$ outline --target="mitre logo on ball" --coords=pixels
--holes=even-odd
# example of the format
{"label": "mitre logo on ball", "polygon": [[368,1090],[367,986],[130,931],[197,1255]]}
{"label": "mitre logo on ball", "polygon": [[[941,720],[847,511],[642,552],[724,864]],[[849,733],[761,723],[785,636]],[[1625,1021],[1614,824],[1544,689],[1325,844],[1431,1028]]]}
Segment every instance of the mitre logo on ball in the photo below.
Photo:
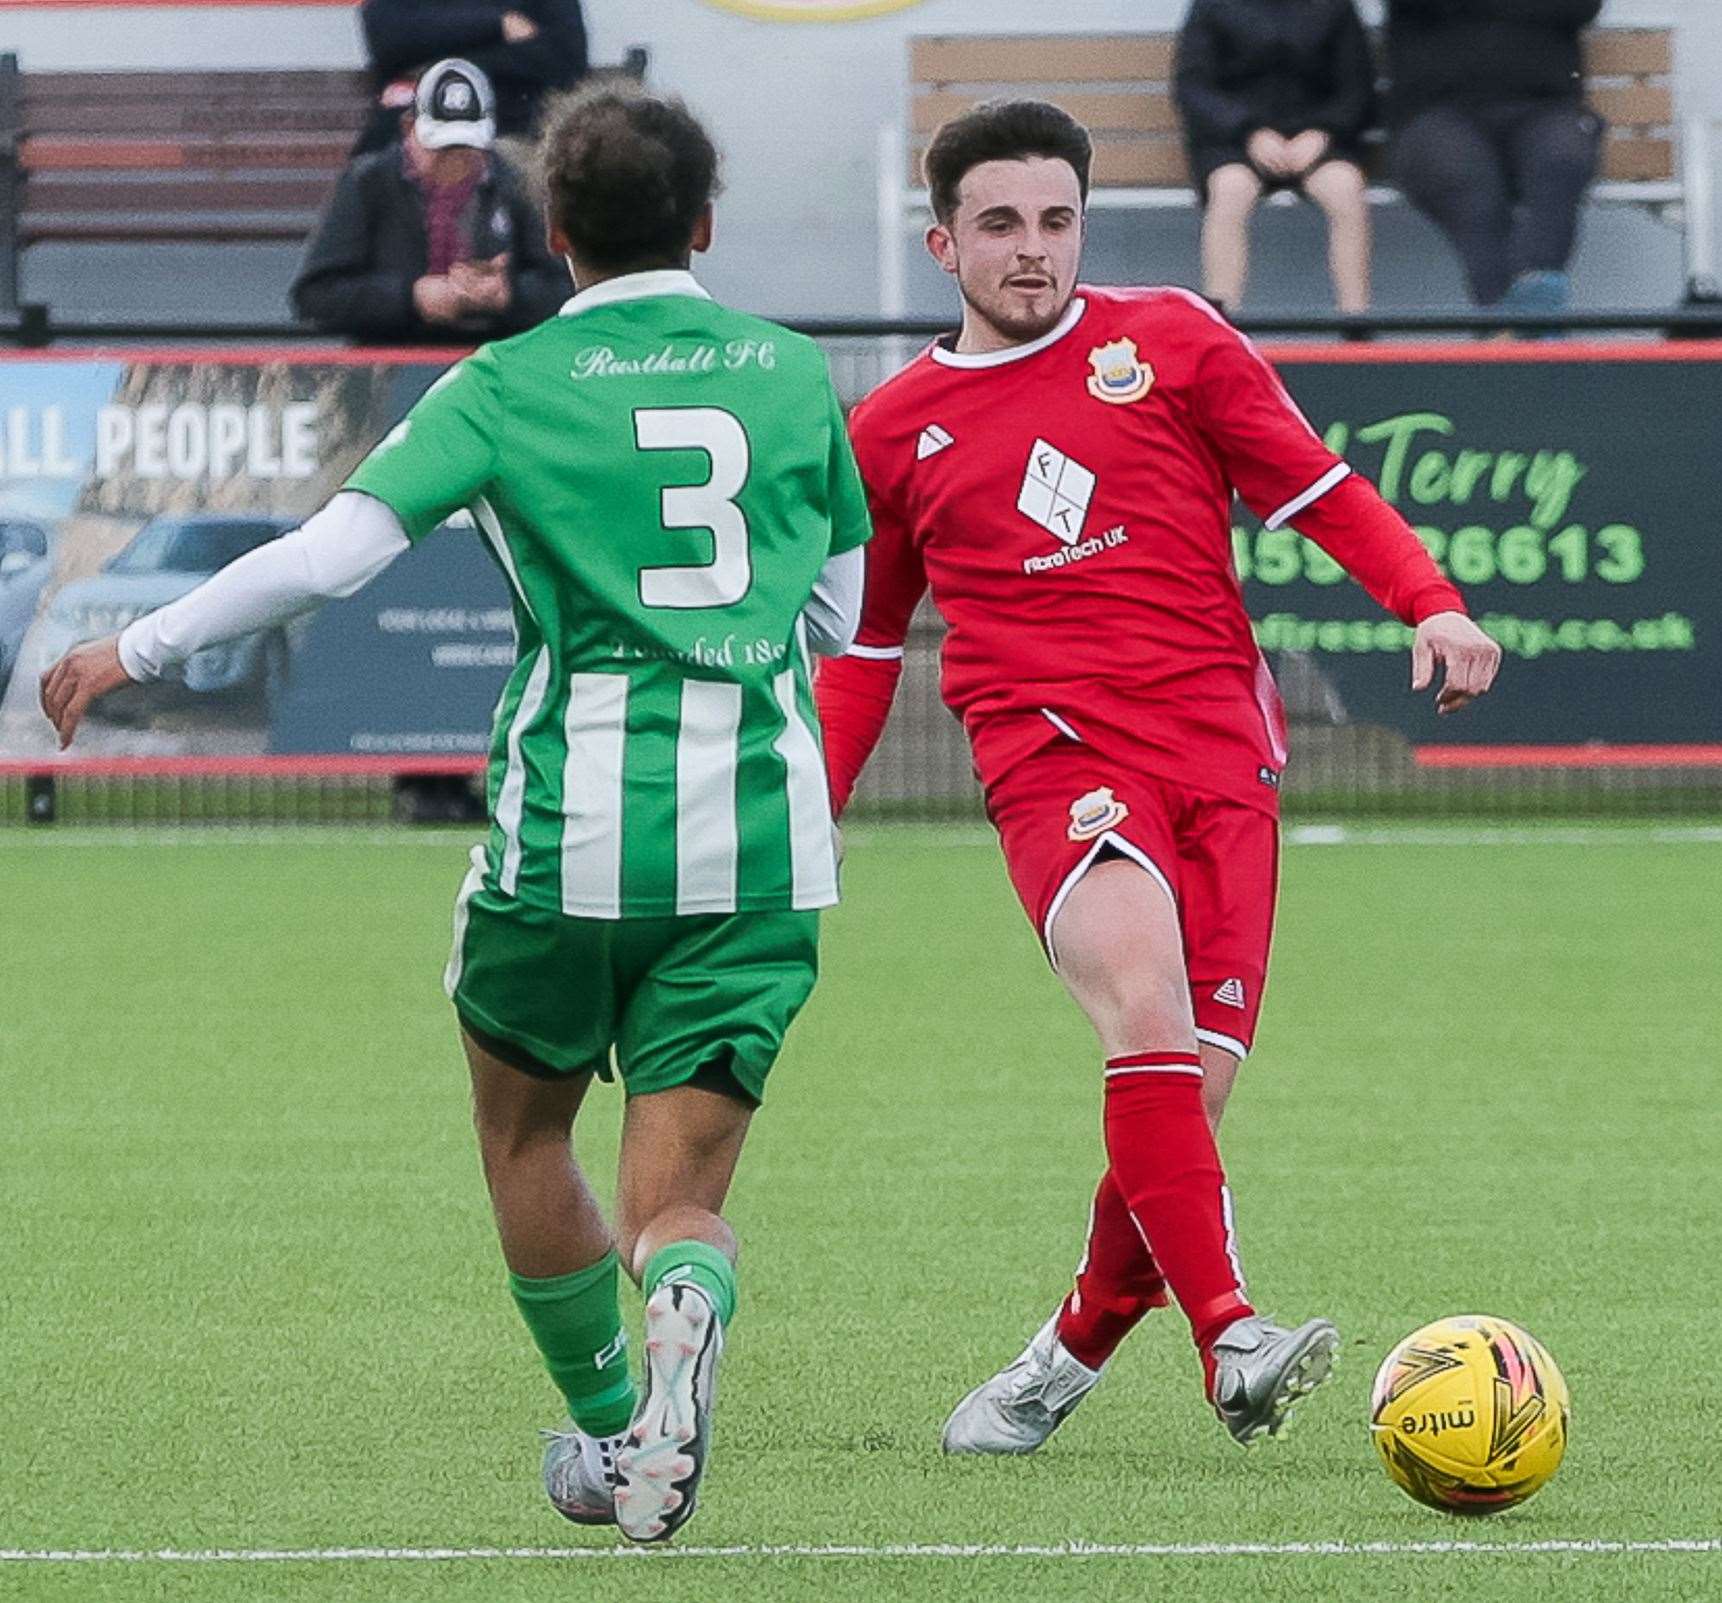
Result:
{"label": "mitre logo on ball", "polygon": [[1129,814],[1128,806],[1116,799],[1111,788],[1101,787],[1072,802],[1070,812],[1069,839],[1078,842],[1092,840],[1121,823]]}
{"label": "mitre logo on ball", "polygon": [[1136,344],[1128,337],[1092,349],[1088,357],[1093,370],[1087,381],[1088,392],[1097,399],[1110,404],[1127,404],[1145,397],[1153,386],[1155,375],[1151,365],[1138,359]]}

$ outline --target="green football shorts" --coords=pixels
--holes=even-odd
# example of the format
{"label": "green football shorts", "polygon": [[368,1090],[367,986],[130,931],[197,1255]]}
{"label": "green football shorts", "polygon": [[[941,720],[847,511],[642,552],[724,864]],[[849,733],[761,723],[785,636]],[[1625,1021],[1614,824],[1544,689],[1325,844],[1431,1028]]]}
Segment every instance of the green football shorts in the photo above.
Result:
{"label": "green football shorts", "polygon": [[454,947],[444,985],[468,1031],[526,1055],[526,1072],[612,1076],[612,1055],[628,1095],[653,1093],[727,1072],[756,1103],[791,1023],[810,995],[817,976],[818,912],[790,911],[611,920],[577,918],[527,905],[481,888],[464,895],[456,911]]}

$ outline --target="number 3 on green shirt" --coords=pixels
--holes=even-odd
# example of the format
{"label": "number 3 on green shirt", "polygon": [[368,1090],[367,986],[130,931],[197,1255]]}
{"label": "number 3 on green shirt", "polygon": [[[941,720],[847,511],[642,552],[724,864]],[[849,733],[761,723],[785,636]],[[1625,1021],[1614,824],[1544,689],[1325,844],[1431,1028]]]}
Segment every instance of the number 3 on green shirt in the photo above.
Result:
{"label": "number 3 on green shirt", "polygon": [[712,472],[704,484],[668,486],[661,491],[661,521],[666,530],[694,529],[711,532],[714,553],[709,563],[643,567],[638,574],[641,604],[652,608],[689,609],[726,607],[743,600],[752,585],[748,522],[734,499],[743,492],[750,472],[751,454],[747,431],[733,414],[717,407],[641,408],[633,412],[635,442],[639,451],[700,450],[708,456]]}

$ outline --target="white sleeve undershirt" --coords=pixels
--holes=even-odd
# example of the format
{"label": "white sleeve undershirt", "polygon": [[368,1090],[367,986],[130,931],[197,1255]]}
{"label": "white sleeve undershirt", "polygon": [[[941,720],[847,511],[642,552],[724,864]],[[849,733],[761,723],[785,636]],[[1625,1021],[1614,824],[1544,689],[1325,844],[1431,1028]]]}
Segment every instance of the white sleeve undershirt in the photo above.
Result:
{"label": "white sleeve undershirt", "polygon": [[[134,681],[151,681],[198,651],[292,619],[330,600],[352,595],[410,547],[397,515],[383,502],[359,492],[343,491],[299,528],[240,557],[185,596],[133,622],[118,638],[121,666]],[[818,577],[804,612],[810,647],[822,655],[839,655],[848,649],[859,626],[865,572],[862,548],[830,557]]]}
{"label": "white sleeve undershirt", "polygon": [[198,651],[292,619],[331,599],[350,597],[411,545],[394,511],[374,496],[343,490],[299,528],[236,559],[186,595],[132,623],[118,638],[121,665],[132,680],[151,682]]}
{"label": "white sleeve undershirt", "polygon": [[864,546],[829,557],[816,580],[811,597],[804,610],[809,646],[820,655],[841,656],[852,645],[860,623],[865,577]]}

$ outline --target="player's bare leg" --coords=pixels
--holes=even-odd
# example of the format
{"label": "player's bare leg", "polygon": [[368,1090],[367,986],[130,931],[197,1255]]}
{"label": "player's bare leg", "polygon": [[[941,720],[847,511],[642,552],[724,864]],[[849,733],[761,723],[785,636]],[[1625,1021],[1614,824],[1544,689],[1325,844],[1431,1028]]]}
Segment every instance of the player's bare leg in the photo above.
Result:
{"label": "player's bare leg", "polygon": [[1065,984],[1088,1015],[1107,1055],[1107,1146],[1114,1178],[1168,1284],[1188,1316],[1207,1372],[1209,1397],[1233,1437],[1243,1443],[1279,1430],[1291,1405],[1326,1376],[1338,1339],[1331,1326],[1317,1319],[1289,1332],[1257,1317],[1245,1298],[1232,1232],[1230,1202],[1202,1090],[1203,1062],[1197,1045],[1176,909],[1164,887],[1133,863],[1117,859],[1097,865],[1071,893],[1051,934]]}
{"label": "player's bare leg", "polygon": [[462,1032],[472,1080],[474,1120],[483,1168],[517,1306],[569,1407],[567,1426],[549,1433],[542,1472],[549,1500],[563,1516],[579,1524],[613,1524],[615,1460],[636,1401],[629,1374],[617,1298],[618,1268],[611,1231],[571,1149],[572,1128],[592,1076],[537,1077],[503,1060]]}
{"label": "player's bare leg", "polygon": [[[1224,1084],[1207,1103],[1176,910],[1164,888],[1132,862],[1115,858],[1095,866],[1070,894],[1051,934],[1062,979],[1097,1030],[1107,1061],[1106,1125],[1110,1170],[1096,1199],[1096,1212],[1121,1200],[1144,1241],[1130,1308],[1106,1310],[1131,1323],[1154,1302],[1150,1266],[1162,1271],[1188,1316],[1208,1375],[1210,1400],[1234,1437],[1243,1443],[1279,1429],[1290,1406],[1325,1376],[1337,1338],[1323,1320],[1286,1332],[1256,1317],[1244,1294],[1230,1227],[1230,1205],[1211,1129],[1234,1077],[1220,1064]],[[946,1446],[953,1451],[1024,1452],[1039,1446],[1099,1377],[1058,1338],[1066,1304],[1015,1364],[966,1398],[946,1426]]]}
{"label": "player's bare leg", "polygon": [[572,1152],[571,1133],[592,1077],[584,1074],[556,1080],[536,1079],[496,1057],[463,1032],[472,1083],[474,1125],[505,1261],[511,1271],[524,1276],[545,1277],[577,1272],[600,1260],[614,1246],[610,1228]]}
{"label": "player's bare leg", "polygon": [[624,1117],[617,1200],[617,1231],[625,1265],[635,1281],[642,1281],[646,1265],[657,1251],[677,1240],[705,1241],[734,1263],[737,1249],[735,1234],[721,1214],[752,1115],[751,1105],[737,1098],[701,1088],[687,1086],[630,1099]]}
{"label": "player's bare leg", "polygon": [[714,1090],[683,1086],[630,1099],[625,1113],[618,1193],[618,1222],[624,1260],[646,1293],[645,1389],[617,1463],[616,1517],[625,1534],[638,1541],[665,1540],[692,1516],[708,1452],[717,1363],[735,1303],[736,1236],[721,1214],[752,1113],[752,1104]]}

